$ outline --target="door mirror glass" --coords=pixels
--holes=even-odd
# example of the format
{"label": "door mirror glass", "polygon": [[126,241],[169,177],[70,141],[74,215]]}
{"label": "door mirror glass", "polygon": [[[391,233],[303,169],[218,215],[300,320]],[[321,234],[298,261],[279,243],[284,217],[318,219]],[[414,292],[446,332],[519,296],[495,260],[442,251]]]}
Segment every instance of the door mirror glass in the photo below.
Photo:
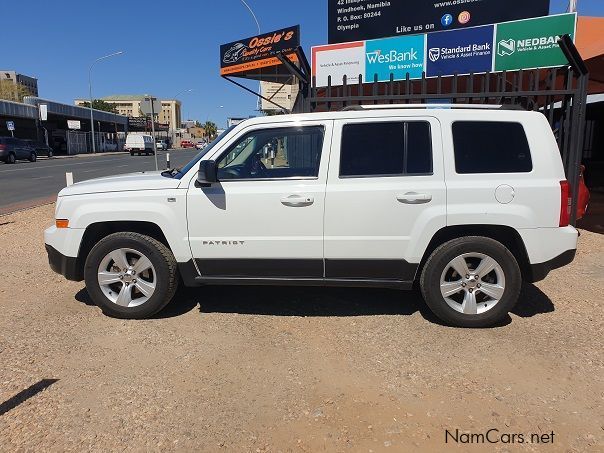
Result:
{"label": "door mirror glass", "polygon": [[211,184],[217,182],[217,171],[216,162],[212,160],[201,160],[197,180],[199,184]]}

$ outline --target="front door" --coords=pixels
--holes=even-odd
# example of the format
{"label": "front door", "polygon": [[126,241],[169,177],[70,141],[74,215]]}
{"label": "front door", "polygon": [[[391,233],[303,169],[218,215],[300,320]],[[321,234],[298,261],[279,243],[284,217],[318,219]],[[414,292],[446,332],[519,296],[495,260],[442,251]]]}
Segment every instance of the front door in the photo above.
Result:
{"label": "front door", "polygon": [[322,278],[324,274],[323,259],[323,223],[325,190],[333,121],[310,121],[251,126],[207,157],[217,162],[219,182],[209,187],[197,188],[191,180],[187,200],[188,222],[191,249],[202,278]]}

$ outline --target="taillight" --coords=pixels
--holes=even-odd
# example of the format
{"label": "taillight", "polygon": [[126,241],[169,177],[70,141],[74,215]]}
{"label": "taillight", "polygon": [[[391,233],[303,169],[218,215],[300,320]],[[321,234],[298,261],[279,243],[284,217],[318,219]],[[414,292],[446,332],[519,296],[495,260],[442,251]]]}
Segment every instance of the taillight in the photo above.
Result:
{"label": "taillight", "polygon": [[560,199],[560,214],[559,227],[567,227],[570,223],[571,206],[572,202],[570,186],[567,180],[563,180],[565,181],[560,181],[561,192]]}
{"label": "taillight", "polygon": [[6,145],[2,144],[0,144],[0,151],[2,151],[6,149]]}

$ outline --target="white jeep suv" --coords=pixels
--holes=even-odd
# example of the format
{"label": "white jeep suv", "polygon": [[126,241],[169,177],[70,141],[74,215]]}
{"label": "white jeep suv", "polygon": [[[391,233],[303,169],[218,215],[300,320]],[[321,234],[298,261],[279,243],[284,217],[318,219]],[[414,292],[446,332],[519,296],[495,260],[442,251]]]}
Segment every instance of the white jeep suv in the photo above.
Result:
{"label": "white jeep suv", "polygon": [[92,300],[108,315],[123,318],[145,318],[157,313],[173,298],[179,281],[188,286],[242,284],[354,286],[408,289],[418,285],[428,306],[441,320],[455,326],[478,327],[500,322],[518,301],[522,281],[533,282],[543,279],[550,270],[571,263],[576,251],[578,231],[569,224],[569,190],[557,144],[545,117],[539,113],[490,107],[452,106],[448,108],[416,105],[360,108],[348,111],[253,118],[229,129],[182,169],[103,178],[78,183],[60,191],[56,207],[56,224],[44,233],[51,268],[71,280],[84,281]]}

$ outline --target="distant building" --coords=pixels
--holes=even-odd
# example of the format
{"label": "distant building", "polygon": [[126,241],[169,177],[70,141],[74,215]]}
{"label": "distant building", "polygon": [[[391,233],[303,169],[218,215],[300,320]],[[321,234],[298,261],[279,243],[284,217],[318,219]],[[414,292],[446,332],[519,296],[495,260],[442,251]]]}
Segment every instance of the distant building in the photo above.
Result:
{"label": "distant building", "polygon": [[181,124],[181,128],[188,129],[192,128],[196,126],[196,121],[194,120],[183,120]]}
{"label": "distant building", "polygon": [[17,73],[18,72],[7,70],[0,70],[0,80],[8,80],[15,84],[15,85],[19,85],[27,89],[31,95],[37,97],[39,96],[38,89],[38,83],[37,78],[32,77]]}
{"label": "distant building", "polygon": [[[140,111],[140,104],[145,95],[115,95],[102,98],[101,99],[106,102],[114,105],[119,114],[127,116],[131,118],[135,118],[144,116]],[[170,129],[176,129],[180,127],[181,117],[181,102],[174,99],[161,100],[162,110],[158,114],[158,122],[162,124],[167,124]],[[81,106],[90,101],[86,99],[75,99],[75,105]]]}

